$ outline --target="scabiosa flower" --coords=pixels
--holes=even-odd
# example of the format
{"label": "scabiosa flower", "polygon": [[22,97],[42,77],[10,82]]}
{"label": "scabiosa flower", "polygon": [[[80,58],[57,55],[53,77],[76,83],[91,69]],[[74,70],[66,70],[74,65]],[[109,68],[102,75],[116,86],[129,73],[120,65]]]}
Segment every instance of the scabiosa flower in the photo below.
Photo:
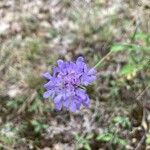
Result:
{"label": "scabiosa flower", "polygon": [[53,75],[49,75],[51,74],[47,72],[43,74],[43,77],[47,79],[48,81],[49,82],[45,84],[44,87],[47,91],[43,94],[43,97],[46,98],[50,97],[53,99],[55,106],[56,110],[61,110],[63,106],[64,107],[73,112],[80,109],[81,105],[86,106],[84,107],[89,107],[90,101],[85,89],[83,88],[81,88],[90,84],[94,81],[96,80],[96,70],[93,68],[90,69],[86,64],[84,61],[83,57],[78,57],[76,61],[76,62],[69,61],[65,62],[62,60],[58,60],[57,62],[58,66],[53,68]]}

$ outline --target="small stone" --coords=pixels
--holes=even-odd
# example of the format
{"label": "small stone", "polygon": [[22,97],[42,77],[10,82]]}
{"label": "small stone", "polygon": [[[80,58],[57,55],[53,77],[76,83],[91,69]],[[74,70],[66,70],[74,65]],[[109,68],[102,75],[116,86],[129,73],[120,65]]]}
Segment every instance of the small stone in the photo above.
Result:
{"label": "small stone", "polygon": [[10,26],[8,23],[0,22],[0,35],[5,34],[8,30]]}

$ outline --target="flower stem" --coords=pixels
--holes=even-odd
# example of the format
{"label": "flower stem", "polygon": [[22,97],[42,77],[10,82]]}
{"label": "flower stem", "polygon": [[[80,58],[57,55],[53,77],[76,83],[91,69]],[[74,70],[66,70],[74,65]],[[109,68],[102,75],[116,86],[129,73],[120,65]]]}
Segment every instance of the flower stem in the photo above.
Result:
{"label": "flower stem", "polygon": [[78,86],[78,87],[84,90],[86,90],[86,87],[85,87],[81,85]]}
{"label": "flower stem", "polygon": [[108,52],[97,64],[93,67],[96,68],[102,63],[103,63],[104,60],[108,57],[109,57],[112,52],[111,50],[110,52]]}

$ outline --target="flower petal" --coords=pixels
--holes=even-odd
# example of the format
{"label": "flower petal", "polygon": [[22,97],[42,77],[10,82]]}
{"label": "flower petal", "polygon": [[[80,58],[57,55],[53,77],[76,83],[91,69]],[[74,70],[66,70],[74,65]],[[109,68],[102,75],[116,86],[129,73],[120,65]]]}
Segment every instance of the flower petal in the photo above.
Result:
{"label": "flower petal", "polygon": [[82,100],[86,99],[86,94],[84,90],[80,89],[79,89],[77,90],[76,91],[76,95],[80,97]]}
{"label": "flower petal", "polygon": [[90,100],[87,94],[85,101],[84,99],[83,104],[83,105],[88,108],[90,104]]}
{"label": "flower petal", "polygon": [[44,88],[48,89],[47,90],[52,88],[54,86],[50,80],[48,83],[44,84]]}
{"label": "flower petal", "polygon": [[96,75],[96,70],[93,68],[88,71],[88,75]]}
{"label": "flower petal", "polygon": [[55,97],[54,102],[56,103],[60,103],[62,98],[62,95],[59,95]]}
{"label": "flower petal", "polygon": [[45,92],[44,91],[43,97],[46,98],[50,97],[52,93],[52,91],[50,90]]}
{"label": "flower petal", "polygon": [[70,111],[75,112],[77,109],[75,102],[73,102],[71,103],[69,109],[70,107]]}
{"label": "flower petal", "polygon": [[62,108],[62,103],[60,101],[59,103],[55,103],[55,106],[56,110],[60,111]]}
{"label": "flower petal", "polygon": [[77,58],[76,63],[83,62],[84,62],[84,58],[81,56]]}
{"label": "flower petal", "polygon": [[68,99],[63,102],[64,108],[65,106],[68,110],[70,103],[70,101]]}
{"label": "flower petal", "polygon": [[65,67],[64,66],[64,64],[63,60],[59,59],[57,62],[58,66],[61,68]]}
{"label": "flower petal", "polygon": [[51,73],[46,72],[42,74],[43,77],[49,80],[53,77],[49,74]]}

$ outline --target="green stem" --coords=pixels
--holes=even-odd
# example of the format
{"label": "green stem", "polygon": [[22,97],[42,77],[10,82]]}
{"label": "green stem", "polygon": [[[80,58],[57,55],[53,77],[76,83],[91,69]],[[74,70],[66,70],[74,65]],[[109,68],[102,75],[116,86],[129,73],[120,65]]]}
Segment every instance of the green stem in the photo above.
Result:
{"label": "green stem", "polygon": [[109,56],[111,56],[109,55],[113,52],[112,51],[108,52],[97,64],[93,67],[96,68],[102,63],[103,63],[104,60]]}
{"label": "green stem", "polygon": [[82,89],[86,90],[87,89],[83,86],[81,85],[77,86]]}

